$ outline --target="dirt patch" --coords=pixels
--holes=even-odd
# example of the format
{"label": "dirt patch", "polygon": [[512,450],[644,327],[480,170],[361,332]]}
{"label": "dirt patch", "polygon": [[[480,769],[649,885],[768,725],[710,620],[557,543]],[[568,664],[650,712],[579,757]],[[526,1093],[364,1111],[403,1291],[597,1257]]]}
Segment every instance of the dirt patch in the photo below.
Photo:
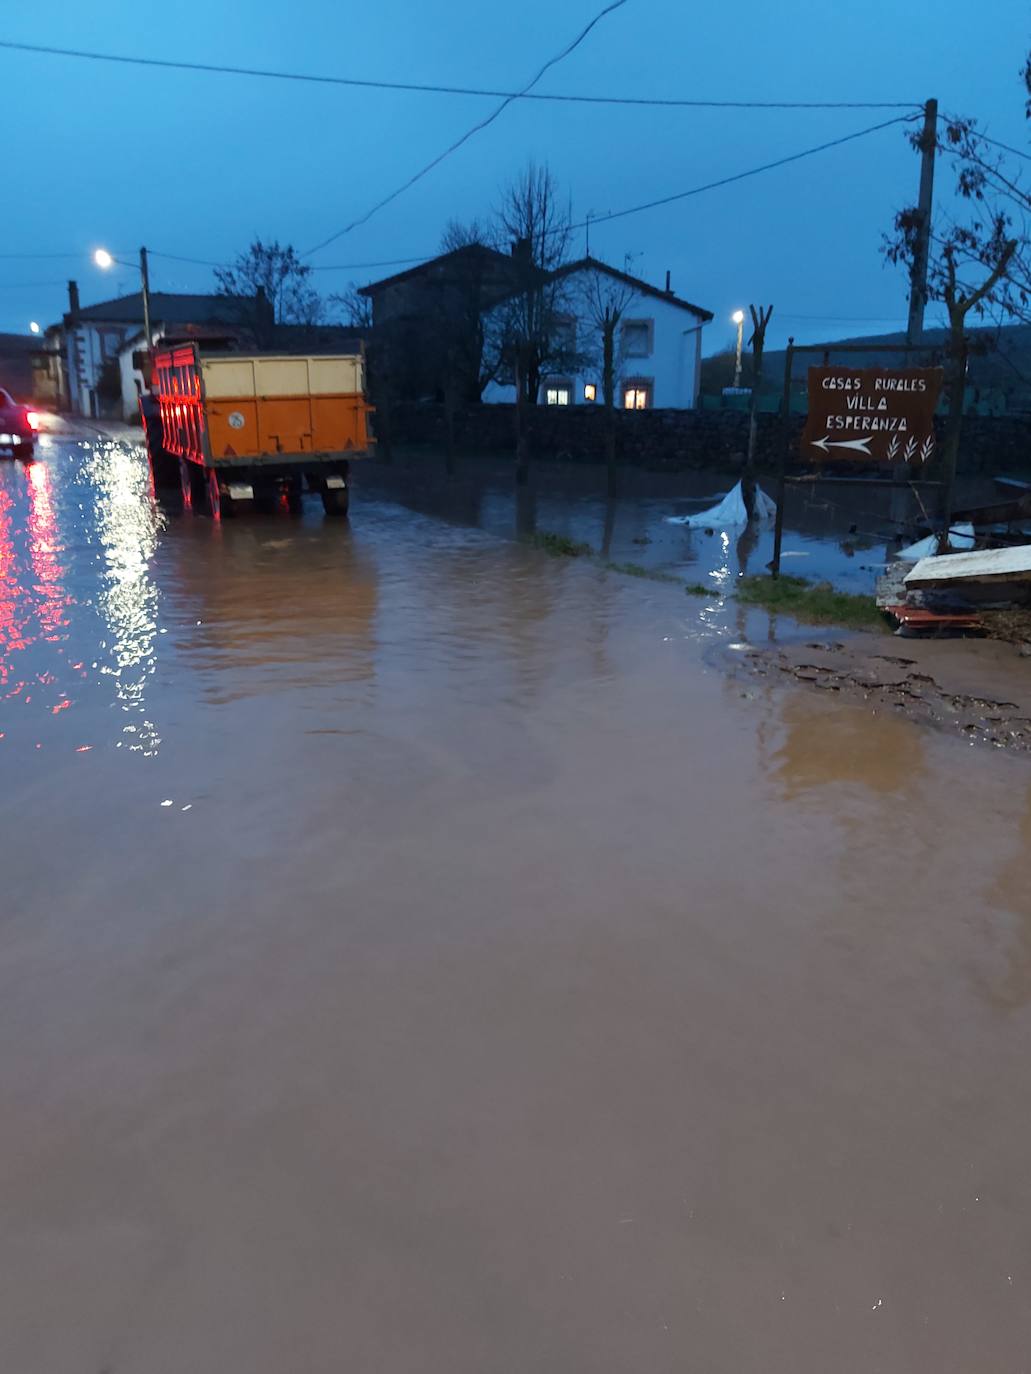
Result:
{"label": "dirt patch", "polygon": [[869,704],[873,710],[889,710],[968,740],[1002,749],[1031,753],[1031,665],[1015,644],[989,641],[961,640],[929,642],[901,641],[898,650],[885,651],[884,641],[872,635],[856,635],[840,640],[824,640],[767,647],[742,645],[718,650],[719,661],[735,676],[785,684],[799,684]]}

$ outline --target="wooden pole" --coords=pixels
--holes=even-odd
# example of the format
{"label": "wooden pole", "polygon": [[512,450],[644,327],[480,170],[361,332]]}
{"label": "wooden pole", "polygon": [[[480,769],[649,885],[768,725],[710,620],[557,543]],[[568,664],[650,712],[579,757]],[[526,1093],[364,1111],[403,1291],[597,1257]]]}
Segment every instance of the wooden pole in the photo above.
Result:
{"label": "wooden pole", "polygon": [[907,344],[913,346],[922,340],[924,314],[927,298],[927,282],[933,198],[933,182],[937,136],[938,101],[930,98],[924,105],[924,123],[920,141],[921,163],[917,210],[918,222],[912,269],[907,330]]}
{"label": "wooden pole", "polygon": [[755,456],[757,444],[757,416],[758,398],[762,375],[762,364],[766,330],[773,311],[772,304],[769,308],[749,306],[754,330],[750,342],[753,354],[752,382],[749,406],[749,424],[746,460],[742,484],[745,507],[749,520],[754,519],[756,486],[755,469]]}
{"label": "wooden pole", "polygon": [[958,462],[967,362],[967,341],[964,336],[958,346],[954,345],[950,362],[948,397],[948,411],[943,456],[941,517],[942,525],[938,543],[938,553],[947,553],[949,549],[954,499],[954,488]]}
{"label": "wooden pole", "polygon": [[783,430],[776,495],[776,513],[773,558],[771,564],[771,574],[778,579],[780,572],[786,486],[786,474],[790,444],[790,390],[793,366],[794,344],[794,337],[789,337],[785,358],[784,387],[782,405]]}

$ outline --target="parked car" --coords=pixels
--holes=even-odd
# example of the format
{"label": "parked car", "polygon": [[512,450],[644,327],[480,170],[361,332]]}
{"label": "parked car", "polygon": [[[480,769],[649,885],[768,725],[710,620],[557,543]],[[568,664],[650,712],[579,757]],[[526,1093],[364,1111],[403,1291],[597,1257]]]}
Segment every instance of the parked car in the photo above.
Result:
{"label": "parked car", "polygon": [[7,391],[0,387],[0,457],[14,457],[26,459],[32,458],[39,422],[38,414],[32,408],[16,403]]}

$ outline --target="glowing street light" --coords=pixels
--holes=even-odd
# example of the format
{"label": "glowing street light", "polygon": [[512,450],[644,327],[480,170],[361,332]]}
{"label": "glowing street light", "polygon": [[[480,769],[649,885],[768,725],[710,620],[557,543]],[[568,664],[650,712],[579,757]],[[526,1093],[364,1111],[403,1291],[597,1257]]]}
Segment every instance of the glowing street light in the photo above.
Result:
{"label": "glowing street light", "polygon": [[[141,247],[139,257],[139,268],[141,279],[145,339],[147,350],[151,345],[149,271],[147,251],[146,247]],[[116,258],[105,248],[97,248],[92,256],[95,264],[105,271],[116,264],[128,267],[133,266]]]}
{"label": "glowing street light", "polygon": [[739,389],[741,380],[743,331],[744,314],[743,310],[739,309],[730,317],[737,327],[736,356],[734,380],[734,387]]}
{"label": "glowing street light", "polygon": [[35,335],[41,334],[41,326],[37,321],[33,320],[29,325],[30,332]]}

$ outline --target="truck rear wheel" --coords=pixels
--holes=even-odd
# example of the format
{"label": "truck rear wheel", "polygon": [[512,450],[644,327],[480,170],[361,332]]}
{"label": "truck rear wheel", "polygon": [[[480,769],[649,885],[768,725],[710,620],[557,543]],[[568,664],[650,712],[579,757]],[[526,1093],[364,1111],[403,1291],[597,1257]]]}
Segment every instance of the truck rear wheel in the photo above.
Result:
{"label": "truck rear wheel", "polygon": [[184,512],[193,509],[193,496],[192,465],[183,458],[179,458],[179,467],[180,485]]}
{"label": "truck rear wheel", "polygon": [[216,469],[208,467],[205,471],[205,504],[207,512],[213,520],[220,520],[223,514],[222,501]]}
{"label": "truck rear wheel", "polygon": [[349,492],[347,488],[332,488],[322,487],[321,496],[324,512],[331,516],[347,516],[349,507]]}

